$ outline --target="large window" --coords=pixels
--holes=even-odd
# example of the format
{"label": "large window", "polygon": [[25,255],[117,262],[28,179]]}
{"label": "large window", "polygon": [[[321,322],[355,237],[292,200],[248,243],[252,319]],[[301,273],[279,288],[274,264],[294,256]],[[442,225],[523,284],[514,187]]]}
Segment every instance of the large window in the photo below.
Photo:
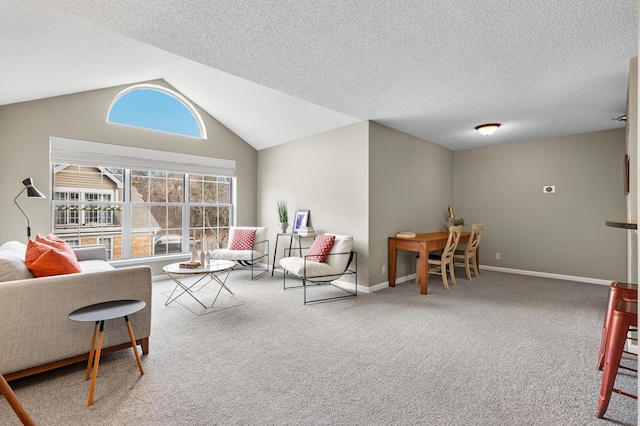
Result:
{"label": "large window", "polygon": [[105,244],[111,259],[137,258],[189,251],[193,244],[200,249],[205,241],[212,242],[228,236],[232,208],[231,189],[232,178],[224,176],[168,172],[155,170],[127,169],[78,165],[54,164],[52,168],[54,172],[52,194],[54,217],[54,234],[72,244]]}
{"label": "large window", "polygon": [[141,148],[56,137],[50,137],[52,169],[52,223],[54,234],[71,243],[86,245],[99,243],[107,246],[111,259],[128,259],[188,252],[192,246],[201,247],[205,240],[209,243],[227,238],[233,211],[232,187],[236,169],[236,161],[205,156],[152,150]]}

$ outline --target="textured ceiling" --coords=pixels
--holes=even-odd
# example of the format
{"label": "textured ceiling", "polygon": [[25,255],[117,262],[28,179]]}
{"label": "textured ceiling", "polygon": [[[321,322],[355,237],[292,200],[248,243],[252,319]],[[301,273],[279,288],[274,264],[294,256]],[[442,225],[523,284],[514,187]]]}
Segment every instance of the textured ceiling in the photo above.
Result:
{"label": "textured ceiling", "polygon": [[[371,120],[455,150],[500,143],[565,135],[622,127],[622,123],[610,119],[625,112],[629,59],[637,54],[638,0],[577,0],[521,2],[510,0],[481,0],[458,2],[439,0],[363,0],[341,1],[299,0],[173,1],[151,0],[0,0],[0,105],[159,78],[163,78],[258,150],[363,120]],[[504,125],[491,137],[480,136],[473,127],[484,122],[499,122]]]}

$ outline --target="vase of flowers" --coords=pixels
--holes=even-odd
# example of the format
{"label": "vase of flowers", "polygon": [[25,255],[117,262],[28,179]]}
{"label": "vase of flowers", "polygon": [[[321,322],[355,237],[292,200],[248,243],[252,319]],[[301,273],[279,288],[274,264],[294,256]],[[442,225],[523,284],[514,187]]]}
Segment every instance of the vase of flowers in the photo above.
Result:
{"label": "vase of flowers", "polygon": [[286,233],[286,231],[289,225],[288,220],[288,212],[287,205],[286,201],[282,200],[278,200],[280,201],[277,201],[278,215],[280,226],[282,233]]}

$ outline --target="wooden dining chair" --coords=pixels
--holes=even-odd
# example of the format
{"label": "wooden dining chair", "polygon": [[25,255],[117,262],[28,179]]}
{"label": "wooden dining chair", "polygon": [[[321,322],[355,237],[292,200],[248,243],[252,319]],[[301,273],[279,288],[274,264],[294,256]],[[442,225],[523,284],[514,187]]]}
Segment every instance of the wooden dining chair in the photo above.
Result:
{"label": "wooden dining chair", "polygon": [[473,224],[471,234],[464,250],[456,250],[454,253],[454,260],[463,260],[467,278],[471,282],[470,263],[473,259],[473,264],[475,276],[479,277],[479,271],[476,259],[476,255],[480,242],[483,228],[483,224]]}
{"label": "wooden dining chair", "polygon": [[[449,265],[449,271],[453,284],[457,286],[457,283],[454,272],[454,260],[453,255],[460,239],[462,226],[452,226],[449,232],[449,236],[446,244],[441,254],[436,257],[429,257],[427,260],[429,265],[434,265],[437,267],[432,270],[430,266],[426,279],[428,279],[428,275],[432,273],[442,275],[444,288],[449,290],[446,270]],[[417,272],[416,277],[416,283],[419,283],[419,275]]]}

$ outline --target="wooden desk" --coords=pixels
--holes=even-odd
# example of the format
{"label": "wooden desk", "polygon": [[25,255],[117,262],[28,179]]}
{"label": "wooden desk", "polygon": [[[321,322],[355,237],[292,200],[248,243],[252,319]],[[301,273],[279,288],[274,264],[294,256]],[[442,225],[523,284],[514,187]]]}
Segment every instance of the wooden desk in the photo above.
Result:
{"label": "wooden desk", "polygon": [[[449,232],[434,232],[430,233],[417,234],[414,238],[389,237],[388,244],[389,268],[388,272],[389,284],[390,287],[395,287],[397,256],[397,251],[400,250],[419,252],[420,284],[420,293],[427,295],[428,264],[427,260],[429,251],[443,249],[446,245],[449,236]],[[462,232],[459,241],[459,246],[467,243],[471,234],[470,232]],[[478,252],[476,252],[476,263],[478,260]]]}

